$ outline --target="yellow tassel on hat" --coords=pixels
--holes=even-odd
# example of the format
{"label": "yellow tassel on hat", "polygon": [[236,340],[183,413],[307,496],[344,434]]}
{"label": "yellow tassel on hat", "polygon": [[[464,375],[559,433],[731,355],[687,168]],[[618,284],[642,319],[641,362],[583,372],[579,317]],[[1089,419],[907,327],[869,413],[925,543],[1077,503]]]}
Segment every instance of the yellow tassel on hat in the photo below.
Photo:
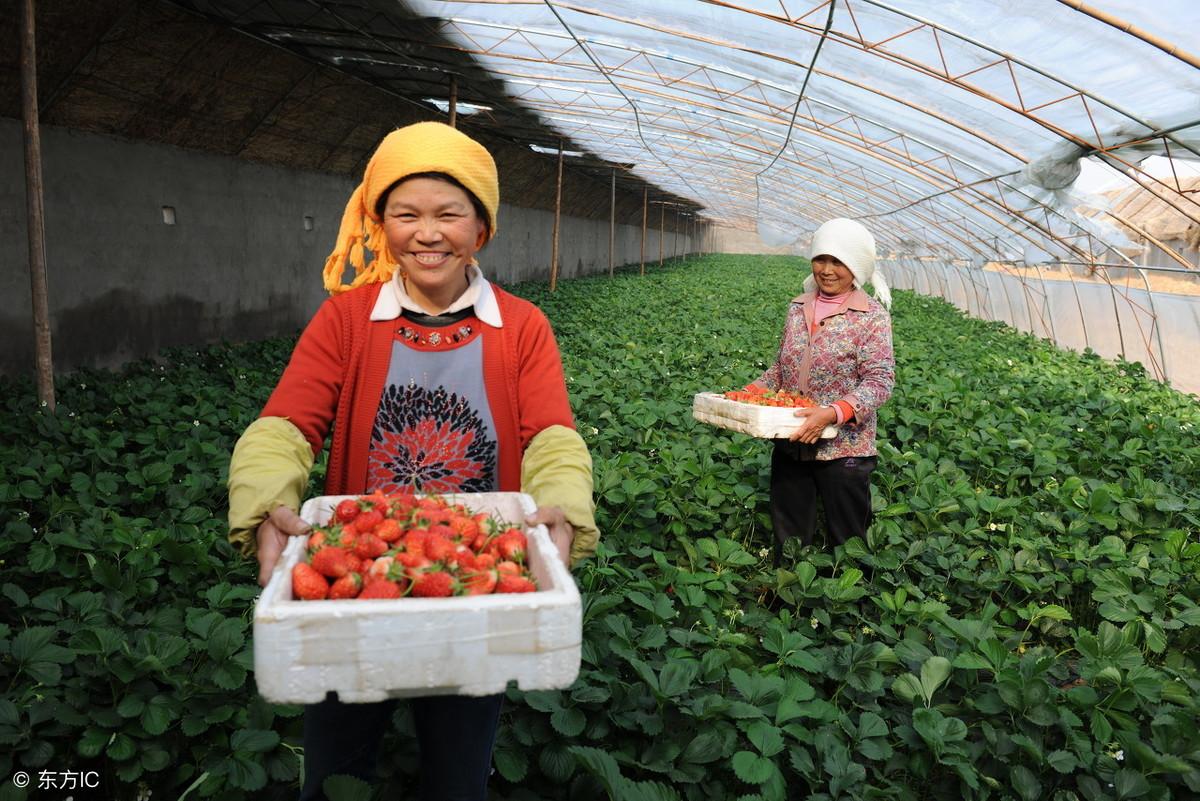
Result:
{"label": "yellow tassel on hat", "polygon": [[[398,266],[387,248],[386,238],[375,208],[381,196],[396,182],[410,175],[429,172],[443,173],[456,179],[480,201],[487,213],[485,242],[496,234],[499,203],[498,179],[494,158],[481,144],[454,128],[438,122],[423,122],[400,128],[384,138],[365,168],[363,181],[351,195],[344,213],[333,251],[326,261],[323,272],[324,286],[332,295],[368,284],[390,280]],[[350,284],[344,284],[342,279],[348,259],[356,274]]]}

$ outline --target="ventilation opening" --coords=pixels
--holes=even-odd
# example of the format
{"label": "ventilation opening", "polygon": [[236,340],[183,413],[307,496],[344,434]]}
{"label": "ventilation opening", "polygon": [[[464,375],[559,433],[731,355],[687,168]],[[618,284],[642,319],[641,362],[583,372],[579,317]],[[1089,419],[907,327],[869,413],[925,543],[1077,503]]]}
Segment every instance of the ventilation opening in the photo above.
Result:
{"label": "ventilation opening", "polygon": [[312,231],[314,228],[314,222],[313,217],[309,216],[303,216],[303,227],[305,231]]}

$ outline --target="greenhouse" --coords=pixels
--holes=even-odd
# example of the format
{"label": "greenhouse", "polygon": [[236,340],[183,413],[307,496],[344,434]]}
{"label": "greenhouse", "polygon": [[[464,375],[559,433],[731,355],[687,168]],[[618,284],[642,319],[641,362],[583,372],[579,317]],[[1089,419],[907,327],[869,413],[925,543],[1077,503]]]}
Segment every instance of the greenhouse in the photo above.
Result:
{"label": "greenhouse", "polygon": [[14,0],[0,23],[1,285],[0,593],[0,798],[653,800],[916,799],[1096,801],[1200,799],[1200,4],[1117,0],[658,0]]}

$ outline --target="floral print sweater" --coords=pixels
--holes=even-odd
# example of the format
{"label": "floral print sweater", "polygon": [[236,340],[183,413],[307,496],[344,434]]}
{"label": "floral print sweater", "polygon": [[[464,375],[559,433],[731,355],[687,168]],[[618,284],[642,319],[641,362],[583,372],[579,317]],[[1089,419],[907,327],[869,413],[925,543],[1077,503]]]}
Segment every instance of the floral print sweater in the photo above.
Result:
{"label": "floral print sweater", "polygon": [[815,293],[807,293],[794,299],[790,305],[776,362],[754,382],[774,390],[785,389],[801,392],[820,404],[829,405],[839,400],[848,403],[854,410],[853,418],[842,424],[836,437],[801,449],[810,452],[809,458],[822,460],[876,455],[877,409],[889,398],[894,384],[894,361],[890,316],[881,304],[860,289],[855,289],[838,309],[818,323],[814,321]]}

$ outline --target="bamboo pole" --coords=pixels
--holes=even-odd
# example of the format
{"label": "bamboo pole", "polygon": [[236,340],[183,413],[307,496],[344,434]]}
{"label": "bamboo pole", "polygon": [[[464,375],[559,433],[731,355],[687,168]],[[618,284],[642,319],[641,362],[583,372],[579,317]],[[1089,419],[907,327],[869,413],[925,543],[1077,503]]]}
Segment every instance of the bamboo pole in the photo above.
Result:
{"label": "bamboo pole", "polygon": [[616,170],[615,167],[612,171],[610,207],[610,239],[609,246],[610,255],[609,262],[609,276],[613,277],[615,268],[615,200],[616,178]]}
{"label": "bamboo pole", "polygon": [[448,107],[448,113],[449,117],[448,124],[452,127],[456,127],[457,115],[457,98],[458,92],[457,77],[451,74],[450,81]]}
{"label": "bamboo pole", "polygon": [[34,0],[23,0],[21,7],[21,23],[20,64],[22,95],[26,181],[28,255],[31,285],[38,399],[52,412],[56,409],[56,402],[54,385],[51,334],[49,317],[44,227],[43,185],[37,87],[37,69]]}
{"label": "bamboo pole", "polygon": [[645,276],[645,250],[647,234],[648,193],[648,187],[644,187],[643,204],[642,230],[640,256],[641,262],[640,275]]}
{"label": "bamboo pole", "polygon": [[555,212],[553,230],[550,288],[551,293],[556,290],[559,262],[559,245],[560,229],[562,182],[563,168],[563,143],[561,139],[559,141],[557,171]]}

